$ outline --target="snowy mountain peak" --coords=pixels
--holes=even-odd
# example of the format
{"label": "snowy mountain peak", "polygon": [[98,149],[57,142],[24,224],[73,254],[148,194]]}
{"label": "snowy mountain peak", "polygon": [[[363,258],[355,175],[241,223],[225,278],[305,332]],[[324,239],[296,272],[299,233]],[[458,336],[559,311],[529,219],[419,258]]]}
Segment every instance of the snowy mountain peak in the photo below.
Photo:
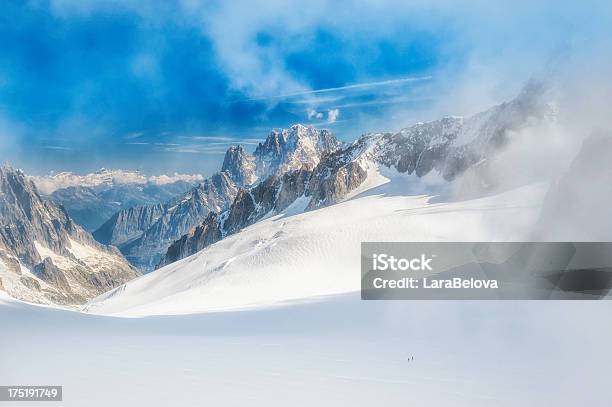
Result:
{"label": "snowy mountain peak", "polygon": [[[116,244],[131,262],[144,270],[149,270],[157,264],[171,244],[185,234],[192,233],[194,228],[210,217],[210,213],[219,213],[226,210],[237,200],[246,204],[245,213],[250,211],[248,196],[239,193],[241,187],[248,187],[247,192],[254,188],[262,194],[255,199],[263,199],[270,203],[275,202],[276,196],[272,193],[282,180],[286,181],[282,194],[279,192],[280,199],[289,201],[296,200],[295,191],[303,191],[305,175],[297,176],[293,173],[306,174],[316,166],[324,155],[338,148],[340,144],[328,130],[318,130],[311,126],[295,125],[288,129],[273,130],[263,142],[259,144],[253,155],[249,154],[242,146],[232,146],[226,151],[221,171],[202,181],[200,185],[167,202],[161,207],[136,207],[123,210],[103,225],[93,234],[105,243]],[[237,228],[242,221],[234,220]],[[303,168],[307,172],[300,172]]]}
{"label": "snowy mountain peak", "polygon": [[236,183],[240,185],[249,185],[254,183],[257,179],[255,172],[255,166],[254,157],[250,155],[244,150],[242,146],[239,145],[235,146],[231,146],[227,151],[225,155],[222,167],[222,172],[227,172]]}
{"label": "snowy mountain peak", "polygon": [[509,141],[512,134],[538,121],[550,120],[545,87],[530,85],[517,98],[470,117],[450,116],[428,122],[420,122],[394,133],[372,133],[364,135],[349,146],[341,147],[329,132],[299,125],[283,130],[275,130],[255,152],[258,168],[274,167],[285,171],[271,172],[255,186],[238,194],[229,209],[218,217],[210,217],[192,233],[173,243],[163,261],[165,265],[189,255],[266,217],[284,210],[299,200],[299,211],[318,209],[339,203],[351,196],[383,167],[404,176],[414,176],[415,181],[431,173],[440,178],[440,182],[452,181],[469,168],[491,157]]}
{"label": "snowy mountain peak", "polygon": [[307,127],[297,123],[288,129],[274,129],[263,143],[259,144],[254,153],[258,176],[264,178],[276,172],[282,173],[300,168],[304,165],[317,166],[323,154],[336,149],[341,145],[328,129],[319,130],[312,126]]}
{"label": "snowy mountain peak", "polygon": [[63,207],[41,197],[34,184],[22,171],[3,166],[0,170],[0,284],[11,295],[17,298],[33,302],[73,305],[82,303],[88,299],[136,277],[138,274],[115,249],[97,243],[92,236],[72,221]]}

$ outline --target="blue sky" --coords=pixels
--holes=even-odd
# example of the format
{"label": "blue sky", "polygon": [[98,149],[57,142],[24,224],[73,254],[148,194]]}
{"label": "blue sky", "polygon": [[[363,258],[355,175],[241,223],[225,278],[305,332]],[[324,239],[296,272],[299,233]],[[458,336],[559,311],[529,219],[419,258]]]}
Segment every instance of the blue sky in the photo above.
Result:
{"label": "blue sky", "polygon": [[38,174],[54,170],[90,171],[102,166],[140,169],[149,173],[174,172],[212,172],[218,167],[224,151],[231,143],[242,143],[251,148],[274,127],[285,127],[297,122],[329,128],[346,141],[370,130],[396,130],[415,121],[431,119],[443,114],[466,114],[511,97],[526,79],[560,50],[610,37],[610,7],[603,1],[570,2],[534,1],[495,2],[413,1],[262,1],[255,7],[251,1],[55,1],[3,2],[0,6],[0,159]]}

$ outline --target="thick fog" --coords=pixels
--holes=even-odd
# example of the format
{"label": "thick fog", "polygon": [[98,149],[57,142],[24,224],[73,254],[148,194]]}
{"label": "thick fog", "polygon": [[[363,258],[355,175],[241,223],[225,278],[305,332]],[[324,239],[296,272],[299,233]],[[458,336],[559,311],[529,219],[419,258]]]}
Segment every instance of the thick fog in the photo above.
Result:
{"label": "thick fog", "polygon": [[545,183],[548,190],[542,209],[541,218],[533,235],[536,240],[567,240],[606,241],[612,238],[612,215],[607,204],[612,199],[612,117],[609,110],[612,105],[612,84],[609,80],[609,74],[612,70],[612,54],[606,47],[593,44],[589,48],[568,49],[532,75],[532,79],[545,84],[546,88],[542,100],[551,107],[546,120],[534,119],[526,125],[506,133],[508,143],[500,150],[475,167],[467,171],[462,178],[454,182],[453,189],[455,200],[503,191],[532,183]]}

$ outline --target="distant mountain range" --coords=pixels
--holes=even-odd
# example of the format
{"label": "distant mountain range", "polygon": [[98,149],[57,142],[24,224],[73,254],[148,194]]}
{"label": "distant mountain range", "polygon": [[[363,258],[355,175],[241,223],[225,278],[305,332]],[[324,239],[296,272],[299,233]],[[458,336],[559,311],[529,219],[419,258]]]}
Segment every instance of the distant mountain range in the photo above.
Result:
{"label": "distant mountain range", "polygon": [[110,244],[119,248],[132,264],[144,271],[149,271],[155,268],[161,257],[167,250],[168,245],[199,223],[212,211],[222,211],[230,205],[237,192],[237,186],[225,171],[213,175],[197,186],[163,204],[133,207],[121,210],[114,215],[97,230],[93,234],[96,239],[104,244]]}
{"label": "distant mountain range", "polygon": [[[170,246],[160,265],[166,265],[189,256],[218,241],[266,217],[280,213],[290,207],[292,213],[314,210],[341,202],[360,188],[379,167],[391,168],[402,174],[414,176],[415,180],[428,175],[438,176],[443,182],[453,180],[470,168],[474,167],[491,157],[510,140],[511,134],[539,122],[554,121],[556,117],[555,106],[548,97],[548,88],[542,83],[531,80],[514,100],[502,104],[470,117],[448,117],[425,123],[419,123],[395,133],[380,133],[366,134],[348,146],[327,150],[318,163],[303,161],[301,166],[296,164],[284,167],[252,187],[241,189],[232,204],[225,212],[209,214],[202,224],[193,229]],[[264,145],[273,146],[276,140],[272,134]],[[477,169],[472,176],[478,176]]]}
{"label": "distant mountain range", "polygon": [[161,205],[157,204],[127,208],[118,212],[94,232],[94,237],[102,243],[117,246],[132,264],[144,271],[151,271],[158,265],[172,243],[206,220],[209,215],[222,212],[229,208],[237,196],[262,180],[307,166],[315,167],[324,156],[338,148],[340,144],[328,130],[318,130],[310,126],[294,125],[290,129],[274,130],[270,133],[264,142],[260,143],[252,155],[248,153],[240,146],[230,147],[227,151],[220,172],[203,181],[200,185]]}
{"label": "distant mountain range", "polygon": [[98,228],[119,210],[144,205],[153,205],[165,202],[179,195],[192,188],[205,178],[200,175],[175,174],[171,176],[164,175],[148,177],[136,171],[114,170],[108,170],[103,168],[98,171],[87,175],[80,175],[68,172],[52,175],[31,177],[41,193],[50,197],[56,202],[64,206],[72,218],[80,225],[90,232]]}
{"label": "distant mountain range", "polygon": [[[334,205],[358,196],[379,184],[383,172],[392,172],[401,183],[401,195],[416,193],[408,187],[426,178],[440,183],[465,182],[463,175],[469,170],[471,182],[487,187],[492,181],[480,179],[480,168],[511,142],[514,135],[531,126],[555,121],[557,112],[546,85],[532,80],[514,100],[469,117],[453,116],[411,126],[394,133],[369,133],[348,145],[339,142],[329,131],[297,124],[287,129],[273,130],[251,154],[239,145],[227,149],[220,171],[205,179],[195,176],[182,176],[150,178],[134,172],[104,170],[85,176],[64,173],[48,177],[28,177],[20,171],[4,166],[0,172],[0,288],[17,298],[37,302],[73,305],[80,303],[140,275],[134,266],[145,272],[176,262],[242,231],[250,225],[280,214],[290,216]],[[99,223],[104,216],[104,222],[91,235],[77,224],[79,218],[86,227]],[[37,184],[47,193],[46,197],[38,192]]]}

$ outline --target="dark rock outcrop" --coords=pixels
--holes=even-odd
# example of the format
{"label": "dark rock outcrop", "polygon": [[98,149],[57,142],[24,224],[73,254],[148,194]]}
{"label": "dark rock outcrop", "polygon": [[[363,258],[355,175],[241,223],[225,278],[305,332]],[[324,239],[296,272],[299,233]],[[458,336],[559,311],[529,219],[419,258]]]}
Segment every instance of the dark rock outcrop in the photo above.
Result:
{"label": "dark rock outcrop", "polygon": [[193,229],[171,245],[160,263],[159,267],[172,263],[188,256],[222,239],[223,236],[217,213],[211,212],[202,224]]}
{"label": "dark rock outcrop", "polygon": [[272,175],[252,189],[241,188],[230,208],[226,211],[219,215],[211,213],[202,224],[192,230],[171,245],[159,266],[163,266],[193,254],[231,234],[236,233],[248,226],[262,219],[267,215],[284,210],[298,198],[304,194],[312,171],[305,165],[302,169],[288,172],[282,175]]}
{"label": "dark rock outcrop", "polygon": [[[111,240],[110,244],[115,244],[132,264],[144,271],[151,271],[156,266],[171,244],[193,228],[203,222],[211,212],[220,212],[228,208],[239,190],[227,172],[221,172],[215,174],[196,187],[184,194],[165,203],[160,209],[150,208],[134,208],[127,210],[116,218],[116,222],[105,225],[105,231],[96,231],[94,236],[99,236],[113,234],[121,236],[123,230],[131,230],[133,238],[123,242]],[[138,222],[142,213],[148,214],[145,220],[156,218],[152,223]],[[120,219],[131,219],[131,222],[121,223]]]}
{"label": "dark rock outcrop", "polygon": [[228,173],[234,182],[238,185],[251,185],[257,180],[255,163],[254,161],[254,157],[246,153],[242,146],[231,146],[227,151],[225,155],[222,167],[222,172]]}
{"label": "dark rock outcrop", "polygon": [[54,286],[63,292],[68,294],[72,294],[72,291],[67,279],[63,272],[54,264],[51,258],[47,257],[40,263],[35,266],[33,270],[33,273],[42,280]]}
{"label": "dark rock outcrop", "polygon": [[146,206],[140,206],[122,210],[116,213],[97,230],[93,234],[94,238],[101,243],[117,246],[123,245],[139,237],[164,214],[164,205],[160,204]]}

